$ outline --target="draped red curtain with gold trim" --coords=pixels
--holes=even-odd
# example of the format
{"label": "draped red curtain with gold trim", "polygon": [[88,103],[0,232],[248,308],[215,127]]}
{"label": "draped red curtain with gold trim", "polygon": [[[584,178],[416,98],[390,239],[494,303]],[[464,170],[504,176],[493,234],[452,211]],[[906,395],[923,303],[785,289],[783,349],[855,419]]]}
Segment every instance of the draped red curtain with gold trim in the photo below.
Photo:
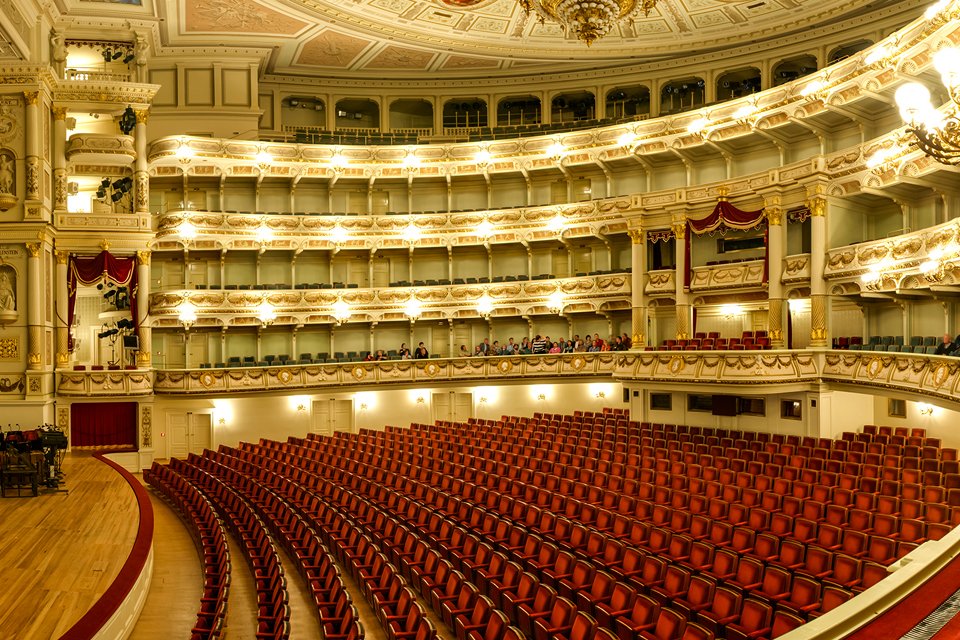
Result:
{"label": "draped red curtain with gold trim", "polygon": [[[137,281],[136,257],[117,258],[105,250],[96,256],[90,257],[70,256],[67,278],[68,294],[68,303],[67,316],[68,326],[73,326],[78,285],[91,286],[103,281],[108,281],[119,286],[127,286],[129,293],[130,311],[133,324],[139,329],[139,320],[137,312],[138,279]],[[68,349],[73,350],[73,337],[68,335]]]}

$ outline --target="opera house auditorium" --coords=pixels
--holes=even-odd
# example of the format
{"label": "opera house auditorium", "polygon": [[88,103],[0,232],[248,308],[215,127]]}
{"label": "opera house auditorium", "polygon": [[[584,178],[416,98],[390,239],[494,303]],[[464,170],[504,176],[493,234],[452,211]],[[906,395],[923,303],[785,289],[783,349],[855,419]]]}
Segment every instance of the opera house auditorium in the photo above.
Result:
{"label": "opera house auditorium", "polygon": [[454,640],[960,640],[960,51],[959,0],[0,0],[0,582],[0,633],[5,639]]}

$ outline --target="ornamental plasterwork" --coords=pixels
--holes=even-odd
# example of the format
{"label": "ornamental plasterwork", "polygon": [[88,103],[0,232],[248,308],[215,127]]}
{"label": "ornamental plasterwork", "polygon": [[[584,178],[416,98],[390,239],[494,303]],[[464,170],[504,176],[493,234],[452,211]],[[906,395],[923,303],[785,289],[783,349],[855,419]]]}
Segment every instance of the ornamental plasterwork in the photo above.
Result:
{"label": "ornamental plasterwork", "polygon": [[690,286],[691,290],[728,288],[758,286],[763,282],[764,263],[762,258],[750,262],[721,265],[715,265],[693,268]]}
{"label": "ornamental plasterwork", "polygon": [[8,337],[4,338],[0,338],[0,360],[20,360],[19,345],[19,338],[15,337]]}

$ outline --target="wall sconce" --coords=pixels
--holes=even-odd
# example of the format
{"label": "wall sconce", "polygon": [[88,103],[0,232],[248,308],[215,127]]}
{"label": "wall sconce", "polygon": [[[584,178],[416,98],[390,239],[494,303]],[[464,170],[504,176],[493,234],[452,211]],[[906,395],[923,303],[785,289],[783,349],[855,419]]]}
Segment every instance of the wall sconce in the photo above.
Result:
{"label": "wall sconce", "polygon": [[565,227],[565,222],[561,214],[558,213],[555,217],[548,221],[547,226],[548,230],[554,233],[562,233]]}
{"label": "wall sconce", "polygon": [[352,313],[348,304],[340,298],[332,305],[332,314],[338,326],[350,319]]}
{"label": "wall sconce", "polygon": [[477,310],[480,315],[485,318],[489,318],[494,308],[493,302],[487,293],[485,292],[481,298],[477,301]]}
{"label": "wall sconce", "polygon": [[181,140],[179,145],[175,152],[175,155],[179,163],[186,166],[190,164],[195,155],[194,151],[189,147],[187,141]]}
{"label": "wall sconce", "polygon": [[541,401],[545,401],[546,399],[546,395],[543,393],[539,393],[537,396],[537,400]]}
{"label": "wall sconce", "polygon": [[934,412],[934,406],[927,403],[918,403],[918,411],[920,415],[925,416],[932,416]]}
{"label": "wall sconce", "polygon": [[190,327],[196,323],[198,319],[196,308],[190,301],[184,301],[178,308],[178,318],[185,330],[189,331]]}
{"label": "wall sconce", "polygon": [[274,239],[274,234],[273,230],[266,226],[266,220],[262,220],[261,225],[256,232],[256,237],[259,244],[264,245],[270,242]]}
{"label": "wall sconce", "polygon": [[412,297],[405,303],[404,312],[411,321],[414,321],[422,315],[422,306],[418,300],[414,297]]}
{"label": "wall sconce", "polygon": [[178,232],[181,238],[188,244],[194,240],[198,233],[197,229],[193,223],[188,219],[185,218],[178,227]]}
{"label": "wall sconce", "polygon": [[704,131],[709,123],[709,120],[705,117],[701,116],[690,123],[687,127],[687,132],[692,135],[702,135]]}
{"label": "wall sconce", "polygon": [[477,226],[475,232],[477,236],[484,239],[488,239],[493,233],[493,227],[489,220],[484,219]]}
{"label": "wall sconce", "polygon": [[261,171],[265,171],[269,169],[273,162],[273,158],[272,155],[265,151],[261,150],[256,154],[255,159],[258,167]]}
{"label": "wall sconce", "polygon": [[276,319],[277,315],[274,307],[268,302],[264,301],[258,308],[257,313],[257,317],[264,326],[271,324]]}
{"label": "wall sconce", "polygon": [[222,427],[226,425],[226,419],[223,417],[219,417],[217,421],[217,424]]}
{"label": "wall sconce", "polygon": [[415,155],[413,151],[409,151],[407,155],[404,157],[403,162],[404,167],[409,171],[413,172],[420,168],[421,164],[421,160]]}
{"label": "wall sconce", "polygon": [[340,152],[335,152],[328,164],[335,174],[341,174],[349,164],[349,162]]}
{"label": "wall sconce", "polygon": [[742,309],[740,305],[734,304],[726,304],[721,306],[720,312],[724,317],[725,319],[730,320],[735,317],[739,317],[742,313]]}
{"label": "wall sconce", "polygon": [[622,134],[618,137],[618,145],[625,148],[629,148],[633,146],[637,139],[636,133],[629,131]]}
{"label": "wall sconce", "polygon": [[546,155],[558,163],[562,162],[566,154],[566,149],[563,144],[557,141],[551,144],[545,151]]}
{"label": "wall sconce", "polygon": [[345,229],[336,224],[330,232],[328,238],[330,242],[337,246],[345,243],[349,238],[349,234]]}
{"label": "wall sconce", "polygon": [[418,396],[415,401],[418,404],[424,404],[425,402],[425,398],[421,395],[422,396]]}
{"label": "wall sconce", "polygon": [[488,402],[488,398],[485,396],[480,396],[478,400],[479,404],[487,404]]}
{"label": "wall sconce", "polygon": [[477,165],[483,170],[487,168],[491,160],[491,155],[489,151],[485,149],[481,149],[475,156],[474,159]]}
{"label": "wall sconce", "polygon": [[299,412],[304,412],[306,411],[306,407],[305,405],[301,403],[296,406],[296,411]]}
{"label": "wall sconce", "polygon": [[558,290],[548,296],[546,303],[548,310],[554,313],[561,314],[564,308],[565,300],[563,293]]}
{"label": "wall sconce", "polygon": [[412,220],[410,223],[404,230],[403,237],[405,241],[412,245],[419,241],[422,237],[422,231],[416,226]]}
{"label": "wall sconce", "polygon": [[360,412],[361,411],[366,411],[368,407],[367,403],[363,402],[359,405]]}
{"label": "wall sconce", "polygon": [[595,393],[595,398],[600,399],[605,399],[607,394],[603,391],[599,391]]}

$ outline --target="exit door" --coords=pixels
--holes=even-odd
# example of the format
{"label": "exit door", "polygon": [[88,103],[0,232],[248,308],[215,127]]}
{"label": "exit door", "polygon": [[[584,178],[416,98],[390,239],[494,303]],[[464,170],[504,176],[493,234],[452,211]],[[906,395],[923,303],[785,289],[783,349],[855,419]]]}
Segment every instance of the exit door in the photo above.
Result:
{"label": "exit door", "polygon": [[211,413],[199,413],[188,412],[184,413],[167,413],[168,451],[170,457],[185,458],[191,453],[199,454],[211,447],[211,430],[212,424]]}

